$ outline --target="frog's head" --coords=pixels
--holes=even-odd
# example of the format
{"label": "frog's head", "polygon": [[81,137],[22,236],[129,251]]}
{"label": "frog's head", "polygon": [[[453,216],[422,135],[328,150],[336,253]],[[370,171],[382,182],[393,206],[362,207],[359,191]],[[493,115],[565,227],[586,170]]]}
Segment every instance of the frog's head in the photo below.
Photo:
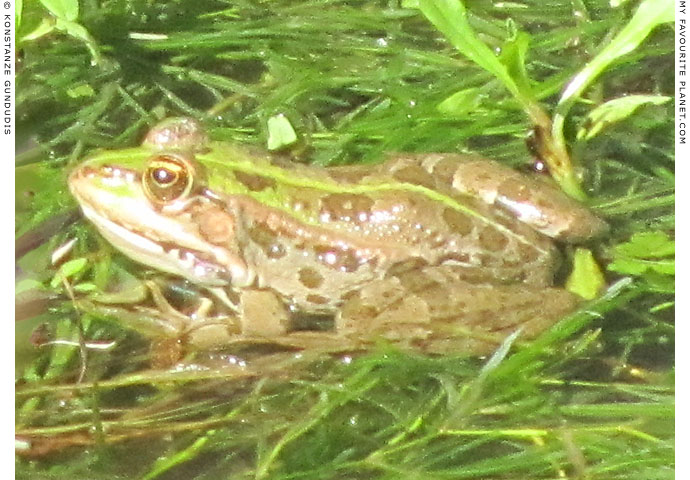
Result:
{"label": "frog's head", "polygon": [[[163,145],[147,141],[141,147],[114,151],[104,151],[97,153],[77,167],[69,176],[69,187],[85,215],[109,242],[130,257],[153,268],[185,277],[195,283],[210,286],[221,286],[230,283],[241,285],[251,283],[251,274],[233,246],[232,235],[234,227],[234,218],[215,204],[219,201],[205,189],[204,171],[194,158],[195,151],[188,145]],[[200,226],[200,222],[212,223],[220,219],[225,232],[223,239],[209,238]],[[165,133],[154,129],[147,138],[151,138],[152,132],[165,137]]]}

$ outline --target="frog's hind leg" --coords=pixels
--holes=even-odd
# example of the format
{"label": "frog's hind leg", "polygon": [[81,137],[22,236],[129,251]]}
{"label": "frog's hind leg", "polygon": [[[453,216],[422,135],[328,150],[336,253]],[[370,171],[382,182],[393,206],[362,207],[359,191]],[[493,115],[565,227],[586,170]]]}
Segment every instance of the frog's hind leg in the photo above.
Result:
{"label": "frog's hind leg", "polygon": [[490,353],[510,334],[521,328],[521,340],[533,338],[576,308],[579,298],[563,289],[527,286],[523,284],[507,285],[473,284],[457,279],[449,282],[448,272],[438,271],[413,273],[405,278],[393,277],[366,287],[345,304],[337,321],[338,334],[365,342],[371,342],[382,337],[402,346],[432,353],[466,352],[479,354]]}
{"label": "frog's hind leg", "polygon": [[407,154],[392,157],[379,168],[398,181],[426,186],[466,201],[469,196],[505,212],[509,215],[550,237],[569,242],[575,242],[591,238],[606,231],[607,225],[587,208],[568,196],[544,176],[526,174],[494,161],[476,155],[438,154],[411,155]]}

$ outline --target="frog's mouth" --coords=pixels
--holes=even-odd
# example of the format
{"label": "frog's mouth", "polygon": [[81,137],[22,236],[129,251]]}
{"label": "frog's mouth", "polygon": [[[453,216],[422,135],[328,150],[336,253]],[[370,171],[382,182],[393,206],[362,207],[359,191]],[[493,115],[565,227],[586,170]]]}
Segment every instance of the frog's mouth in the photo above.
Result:
{"label": "frog's mouth", "polygon": [[228,284],[229,274],[226,269],[215,263],[204,259],[205,255],[201,252],[156,242],[134,230],[123,226],[98,213],[88,206],[82,205],[82,210],[84,214],[98,229],[101,234],[115,247],[134,260],[156,269],[184,277],[195,283],[207,286],[224,286]]}
{"label": "frog's mouth", "polygon": [[243,261],[224,247],[212,244],[200,237],[190,215],[183,212],[173,215],[166,215],[152,206],[145,196],[139,184],[132,182],[132,177],[121,174],[117,177],[96,175],[90,170],[85,171],[80,169],[72,173],[69,180],[70,190],[79,203],[84,214],[110,243],[129,257],[152,268],[184,277],[196,284],[212,287],[232,285],[241,286],[253,280]]}

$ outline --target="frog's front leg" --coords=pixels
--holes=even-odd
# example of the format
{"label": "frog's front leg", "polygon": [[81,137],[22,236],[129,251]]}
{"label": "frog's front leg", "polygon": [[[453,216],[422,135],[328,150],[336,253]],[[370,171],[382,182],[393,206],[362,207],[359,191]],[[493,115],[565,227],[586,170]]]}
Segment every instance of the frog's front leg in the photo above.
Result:
{"label": "frog's front leg", "polygon": [[239,316],[241,320],[242,335],[249,337],[261,337],[274,338],[284,336],[288,331],[290,327],[290,317],[289,312],[283,301],[276,294],[269,290],[253,290],[245,290],[240,293],[240,309]]}
{"label": "frog's front leg", "polygon": [[270,290],[258,290],[248,289],[237,293],[237,304],[232,305],[232,311],[222,316],[207,316],[208,311],[205,306],[209,299],[201,299],[197,310],[191,315],[185,334],[186,339],[189,344],[197,348],[206,349],[227,346],[235,344],[260,343],[280,343],[280,339],[286,335],[290,327],[290,314],[282,299]]}
{"label": "frog's front leg", "polygon": [[362,342],[369,343],[383,337],[404,347],[434,353],[467,352],[482,354],[491,352],[511,333],[522,328],[521,339],[531,339],[576,308],[578,301],[576,296],[562,289],[538,287],[523,284],[507,285],[475,284],[464,281],[452,267],[431,267],[424,270],[387,278],[370,284],[348,299],[337,318],[336,327],[339,335]]}
{"label": "frog's front leg", "polygon": [[[218,291],[211,291],[216,298],[225,298],[222,304],[230,307],[221,311],[212,311],[220,304],[202,296],[198,299],[193,310],[183,312],[172,306],[156,282],[147,282],[153,302],[156,306],[154,313],[175,328],[173,334],[158,338],[154,345],[155,357],[165,357],[169,365],[177,360],[183,347],[204,350],[236,346],[257,345],[272,345],[283,348],[300,350],[309,349],[320,351],[339,351],[343,349],[339,338],[331,331],[292,331],[294,316],[282,298],[272,291],[265,289],[244,289],[231,297]],[[167,362],[157,362],[162,365]]]}
{"label": "frog's front leg", "polygon": [[296,326],[303,313],[290,311],[282,298],[270,290],[256,290],[248,289],[240,292],[240,302],[239,317],[241,321],[242,334],[235,337],[234,343],[255,344],[268,344],[283,348],[319,352],[333,353],[356,350],[358,344],[348,341],[337,333],[334,329],[320,329],[300,328]]}
{"label": "frog's front leg", "polygon": [[185,307],[173,306],[159,284],[150,280],[145,282],[155,308],[139,307],[142,314],[147,311],[149,316],[153,315],[161,319],[158,323],[165,323],[168,327],[168,334],[155,337],[152,347],[154,363],[160,366],[166,366],[175,362],[181,357],[183,348],[189,346],[205,349],[221,346],[227,343],[241,332],[240,323],[233,312],[214,310],[217,305],[210,298],[197,293],[195,300],[191,306],[185,303]]}

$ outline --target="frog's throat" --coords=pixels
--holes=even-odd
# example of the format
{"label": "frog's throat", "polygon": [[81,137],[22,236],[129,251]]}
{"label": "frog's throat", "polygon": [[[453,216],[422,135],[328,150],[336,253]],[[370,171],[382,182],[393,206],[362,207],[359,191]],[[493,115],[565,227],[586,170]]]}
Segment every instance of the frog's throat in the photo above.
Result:
{"label": "frog's throat", "polygon": [[236,264],[223,265],[211,260],[201,252],[185,248],[178,245],[170,246],[157,242],[131,228],[127,228],[111,220],[86,204],[82,203],[82,210],[85,216],[97,227],[99,231],[111,244],[134,260],[155,269],[184,277],[196,284],[211,287],[222,287],[231,284],[237,287],[250,286],[254,281],[254,273],[244,265]]}

